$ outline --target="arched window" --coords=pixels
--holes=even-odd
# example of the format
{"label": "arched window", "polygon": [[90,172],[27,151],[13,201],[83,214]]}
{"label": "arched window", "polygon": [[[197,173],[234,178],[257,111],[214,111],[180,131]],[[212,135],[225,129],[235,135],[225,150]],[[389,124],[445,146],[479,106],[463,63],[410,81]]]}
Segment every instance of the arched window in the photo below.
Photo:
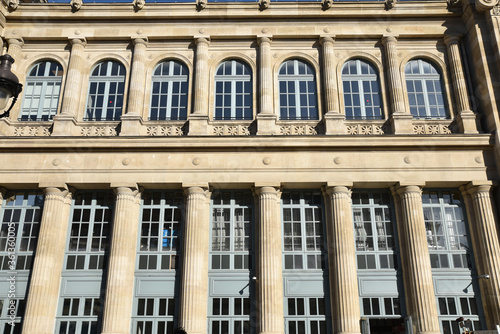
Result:
{"label": "arched window", "polygon": [[316,90],[315,73],[313,68],[308,64],[300,60],[288,60],[280,66],[278,77],[280,96],[280,119],[299,119],[303,120],[312,119],[318,119],[317,97]]}
{"label": "arched window", "polygon": [[20,120],[31,120],[35,121],[40,120],[44,121],[49,120],[57,113],[63,73],[62,67],[59,63],[52,61],[44,61],[34,65],[26,79],[25,91],[21,111]]}
{"label": "arched window", "polygon": [[89,88],[85,120],[119,120],[122,113],[123,102],[125,81],[125,67],[119,63],[114,61],[106,61],[99,63],[93,70],[89,82]]}
{"label": "arched window", "polygon": [[161,62],[155,69],[152,78],[152,89],[150,113],[150,120],[187,120],[188,91],[188,82],[189,72],[187,66],[179,62],[172,60]]}
{"label": "arched window", "polygon": [[214,120],[229,120],[233,119],[242,120],[252,119],[253,112],[252,97],[252,79],[250,66],[238,60],[229,60],[220,64],[215,75],[215,109]]}
{"label": "arched window", "polygon": [[416,59],[408,62],[405,67],[405,73],[408,96],[411,114],[416,118],[447,118],[445,102],[442,89],[441,76],[435,67],[430,63],[421,59]]}
{"label": "arched window", "polygon": [[374,67],[369,63],[365,61],[356,59],[358,60],[351,60],[345,63],[342,68],[342,77],[345,111],[346,119],[378,119],[382,118],[382,112],[378,74]]}

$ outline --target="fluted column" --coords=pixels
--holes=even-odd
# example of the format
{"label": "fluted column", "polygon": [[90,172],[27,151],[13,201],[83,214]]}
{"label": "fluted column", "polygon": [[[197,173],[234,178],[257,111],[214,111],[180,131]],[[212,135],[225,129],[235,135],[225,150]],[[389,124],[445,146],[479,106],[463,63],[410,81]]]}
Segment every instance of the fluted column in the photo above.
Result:
{"label": "fluted column", "polygon": [[271,49],[271,39],[268,37],[259,37],[257,41],[259,45],[259,93],[260,111],[257,116],[257,135],[272,135],[276,133],[276,121],[277,117],[274,111],[272,62]]}
{"label": "fluted column", "polygon": [[360,309],[355,250],[355,244],[351,205],[351,192],[346,186],[335,186],[326,188],[327,216],[327,230],[328,252],[331,297],[332,305],[332,317],[334,333],[344,334],[351,333],[360,333]]}
{"label": "fluted column", "polygon": [[80,96],[82,80],[82,74],[85,65],[84,52],[86,41],[83,39],[76,38],[70,40],[71,44],[71,54],[63,94],[60,114],[54,116],[54,126],[52,136],[61,136],[72,135],[74,130],[79,109]]}
{"label": "fluted column", "polygon": [[208,51],[209,41],[207,38],[201,37],[195,40],[196,48],[195,76],[194,79],[194,108],[193,112],[190,116],[189,129],[189,135],[206,135],[208,130],[208,97],[209,92],[208,88],[209,86],[208,57]]}
{"label": "fluted column", "polygon": [[128,94],[127,113],[121,116],[121,125],[120,136],[129,136],[133,135],[137,136],[141,134],[140,130],[142,123],[142,113],[144,106],[144,88],[146,85],[146,60],[147,38],[135,38],[133,41],[134,46],[130,85]]}
{"label": "fluted column", "polygon": [[208,263],[209,241],[209,201],[210,195],[208,191],[200,187],[190,187],[185,190],[185,196],[186,200],[182,259],[182,276],[181,285],[179,326],[184,327],[188,334],[205,334],[207,331],[207,309],[208,287]]}
{"label": "fluted column", "polygon": [[324,77],[326,112],[323,119],[325,127],[325,134],[346,134],[346,129],[344,122],[345,117],[344,113],[339,111],[338,96],[337,79],[334,52],[334,37],[330,36],[320,37],[320,42],[322,46],[323,60],[323,69],[322,73]]}
{"label": "fluted column", "polygon": [[460,35],[452,32],[447,32],[444,39],[447,49],[449,63],[451,71],[455,99],[457,106],[457,119],[461,132],[466,133],[478,133],[476,122],[476,116],[472,111],[470,106],[466,83],[461,60],[459,44],[460,39]]}
{"label": "fluted column", "polygon": [[45,188],[45,195],[43,211],[36,251],[30,282],[29,291],[23,323],[23,334],[50,334],[54,333],[60,287],[61,275],[63,267],[65,248],[67,236],[71,203],[71,194],[64,188]]}
{"label": "fluted column", "polygon": [[472,204],[472,212],[471,216],[472,218],[469,222],[469,227],[473,242],[473,251],[479,275],[489,275],[489,279],[481,278],[479,283],[488,329],[495,329],[496,325],[500,324],[500,251],[498,230],[494,215],[490,194],[491,186],[487,184],[481,185],[471,185],[467,188]]}
{"label": "fluted column", "polygon": [[[16,61],[19,61],[21,57],[22,49],[24,42],[22,38],[10,38],[7,40],[8,44],[8,49],[7,53]],[[16,74],[22,80],[22,76],[18,75],[21,74],[17,72],[17,64],[18,63],[14,62],[11,68],[12,72]]]}
{"label": "fluted column", "polygon": [[266,186],[254,189],[258,198],[258,231],[257,278],[258,318],[258,332],[262,334],[279,333],[284,333],[283,288],[282,265],[281,219],[279,210],[280,200],[280,194],[279,190],[273,187]]}
{"label": "fluted column", "polygon": [[136,246],[138,238],[139,220],[140,196],[135,188],[123,187],[119,187],[115,189],[116,199],[107,278],[102,334],[125,334],[130,332],[133,300],[134,274],[136,258]]}
{"label": "fluted column", "polygon": [[404,244],[403,252],[401,253],[402,261],[405,265],[403,269],[408,315],[412,317],[412,321],[414,328],[414,333],[418,334],[431,333],[440,334],[440,329],[432,276],[430,259],[428,249],[422,203],[422,192],[419,186],[401,186],[397,190],[400,200],[401,215],[402,220],[398,222],[398,229],[400,230],[401,244]]}
{"label": "fluted column", "polygon": [[391,117],[391,121],[394,133],[398,134],[407,133],[413,133],[412,124],[412,115],[408,112],[406,112],[403,92],[404,90],[397,58],[397,38],[394,36],[386,36],[381,40],[385,48],[385,58],[388,77],[391,109],[392,113]]}

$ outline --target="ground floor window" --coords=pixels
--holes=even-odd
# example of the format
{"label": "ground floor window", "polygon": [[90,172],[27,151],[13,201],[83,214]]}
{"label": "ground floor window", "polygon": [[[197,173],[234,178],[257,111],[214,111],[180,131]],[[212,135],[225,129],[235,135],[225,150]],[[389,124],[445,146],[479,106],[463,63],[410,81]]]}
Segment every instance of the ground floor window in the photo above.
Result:
{"label": "ground floor window", "polygon": [[326,326],[326,307],[324,298],[308,297],[299,297],[297,298],[286,298],[285,309],[285,332],[291,334],[320,334],[327,333]]}
{"label": "ground floor window", "polygon": [[138,298],[134,313],[135,313],[133,328],[134,328],[134,333],[139,334],[167,334],[174,333],[174,325],[175,301],[173,297],[156,297],[154,298]]}
{"label": "ground floor window", "polygon": [[251,307],[250,298],[246,297],[230,297],[218,298],[213,297],[209,306],[211,310],[209,318],[209,333],[214,334],[225,334],[229,333],[240,334],[248,334],[253,333],[251,324],[250,323],[250,319]]}
{"label": "ground floor window", "polygon": [[22,318],[24,315],[25,307],[25,303],[24,299],[18,299],[0,298],[0,333],[7,334],[14,334],[21,333]]}
{"label": "ground floor window", "polygon": [[441,328],[443,334],[460,334],[464,331],[460,329],[460,325],[456,320],[460,317],[464,317],[464,325],[470,329],[468,330],[481,330],[481,324],[479,318],[479,309],[477,303],[476,298],[472,297],[466,297],[450,296],[448,297],[438,297],[438,308],[440,316],[439,316]]}
{"label": "ground floor window", "polygon": [[84,334],[96,334],[100,333],[100,320],[103,301],[98,297],[83,297],[79,298],[63,298],[62,303],[60,307],[56,330],[56,333],[63,334],[79,333]]}

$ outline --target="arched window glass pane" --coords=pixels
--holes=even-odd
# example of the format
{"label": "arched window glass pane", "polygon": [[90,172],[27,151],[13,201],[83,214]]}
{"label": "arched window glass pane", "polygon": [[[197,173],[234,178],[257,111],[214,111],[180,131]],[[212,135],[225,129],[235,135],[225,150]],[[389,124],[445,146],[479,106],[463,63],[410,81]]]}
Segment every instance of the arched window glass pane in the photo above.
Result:
{"label": "arched window glass pane", "polygon": [[249,120],[253,118],[252,83],[251,71],[248,65],[242,62],[235,60],[229,60],[220,64],[216,72],[215,79],[215,105],[214,120]]}
{"label": "arched window glass pane", "polygon": [[300,60],[288,60],[280,66],[278,77],[280,96],[280,119],[299,119],[303,120],[312,119],[318,119],[317,95],[316,90],[315,73],[313,68],[308,64]]}
{"label": "arched window glass pane", "polygon": [[377,71],[371,64],[362,60],[350,60],[343,65],[342,70],[342,78],[344,97],[344,104],[346,119],[382,119],[382,111],[380,89]]}
{"label": "arched window glass pane", "polygon": [[187,120],[188,91],[188,84],[189,72],[187,66],[177,61],[170,60],[160,63],[155,69],[152,80],[152,89],[149,120]]}
{"label": "arched window glass pane", "polygon": [[408,62],[405,67],[405,71],[407,90],[411,114],[416,118],[444,118],[448,117],[446,109],[446,104],[442,89],[441,76],[437,70],[432,64],[421,59],[416,59]]}
{"label": "arched window glass pane", "polygon": [[98,64],[93,70],[89,80],[89,88],[85,120],[94,120],[98,121],[105,120],[119,120],[122,114],[125,80],[125,67],[120,63],[112,61],[105,61]]}
{"label": "arched window glass pane", "polygon": [[53,116],[57,113],[63,73],[62,67],[59,63],[51,61],[45,61],[37,64],[31,69],[26,79],[24,94],[20,117],[20,120],[44,121],[51,120]]}

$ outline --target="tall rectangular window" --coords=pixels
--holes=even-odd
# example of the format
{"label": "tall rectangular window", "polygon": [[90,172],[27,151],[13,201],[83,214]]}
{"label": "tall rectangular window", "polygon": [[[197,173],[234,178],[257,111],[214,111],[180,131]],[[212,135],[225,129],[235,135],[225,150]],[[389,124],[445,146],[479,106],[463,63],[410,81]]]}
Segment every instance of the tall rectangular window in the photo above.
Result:
{"label": "tall rectangular window", "polygon": [[292,269],[301,269],[315,270],[324,268],[324,230],[322,200],[320,192],[283,192],[282,197],[283,223],[283,261],[285,270]]}
{"label": "tall rectangular window", "polygon": [[100,333],[99,328],[100,317],[102,316],[101,312],[101,308],[103,301],[99,298],[86,297],[86,298],[77,297],[75,298],[64,298],[62,301],[62,306],[59,311],[56,333],[63,334],[71,334],[75,333],[88,334],[96,334]]}
{"label": "tall rectangular window", "polygon": [[164,270],[177,269],[179,264],[178,258],[180,249],[179,237],[181,232],[182,220],[183,196],[180,191],[174,192],[151,192],[143,193],[142,210],[142,217],[140,231],[140,243],[138,251],[137,269],[142,270]]}
{"label": "tall rectangular window", "polygon": [[174,325],[175,301],[173,297],[168,298],[166,297],[153,297],[149,298],[138,298],[134,310],[135,315],[133,322],[134,333],[139,334],[154,334],[152,333],[167,334],[174,333]]}
{"label": "tall rectangular window", "polygon": [[326,310],[324,298],[306,297],[301,297],[299,298],[287,298],[285,305],[285,323],[286,325],[285,332],[289,334],[327,334],[326,317]]}
{"label": "tall rectangular window", "polygon": [[483,309],[478,301],[479,289],[477,279],[473,273],[474,269],[473,256],[463,204],[459,191],[455,190],[425,190],[422,194],[422,201],[427,239],[432,269],[441,329],[443,334],[458,334],[462,332],[456,320],[459,316],[471,321],[466,325],[471,330],[482,330],[481,323],[484,319]]}
{"label": "tall rectangular window", "polygon": [[21,334],[22,318],[24,317],[25,307],[25,300],[20,298],[8,298],[0,297],[0,333],[7,334]]}
{"label": "tall rectangular window", "polygon": [[209,326],[211,334],[224,334],[228,333],[241,334],[248,334],[253,333],[250,323],[250,318],[251,308],[250,299],[247,297],[226,297],[222,298],[211,298]]}
{"label": "tall rectangular window", "polygon": [[253,211],[252,196],[250,192],[228,192],[219,192],[213,195],[212,205],[211,246],[211,269],[217,270],[232,269],[251,269],[251,261],[252,241],[251,237],[252,229]]}

